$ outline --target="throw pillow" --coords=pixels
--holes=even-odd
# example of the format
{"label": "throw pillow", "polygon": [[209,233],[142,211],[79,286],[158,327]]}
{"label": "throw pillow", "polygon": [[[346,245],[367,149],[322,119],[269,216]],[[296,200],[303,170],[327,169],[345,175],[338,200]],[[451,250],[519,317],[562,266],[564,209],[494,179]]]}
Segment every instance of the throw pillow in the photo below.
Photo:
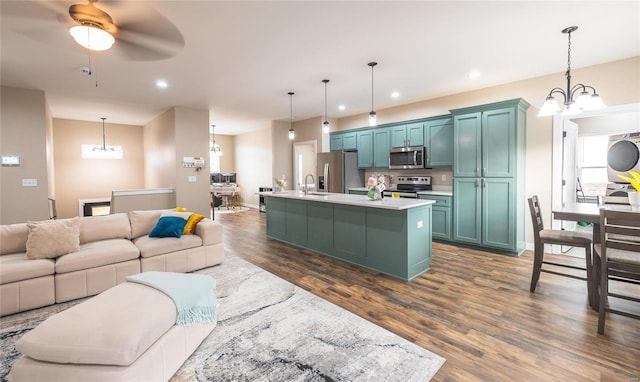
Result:
{"label": "throw pillow", "polygon": [[38,259],[55,258],[79,250],[79,217],[69,219],[55,220],[39,222],[30,222],[26,224],[29,230],[26,246],[26,259]]}
{"label": "throw pillow", "polygon": [[195,233],[196,226],[199,222],[205,218],[205,216],[200,214],[194,213],[192,213],[187,222],[184,228],[183,234],[191,235]]}
{"label": "throw pillow", "polygon": [[183,232],[184,228],[186,224],[186,220],[181,217],[173,216],[162,216],[158,221],[156,225],[153,229],[148,236],[157,238],[172,237],[180,238]]}

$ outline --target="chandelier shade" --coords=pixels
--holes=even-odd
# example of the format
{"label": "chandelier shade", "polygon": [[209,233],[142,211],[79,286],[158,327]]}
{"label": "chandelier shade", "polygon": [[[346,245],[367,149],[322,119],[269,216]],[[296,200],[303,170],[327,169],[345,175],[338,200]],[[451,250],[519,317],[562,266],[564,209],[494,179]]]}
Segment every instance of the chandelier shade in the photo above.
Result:
{"label": "chandelier shade", "polygon": [[[601,109],[606,106],[594,87],[582,84],[571,85],[571,33],[577,30],[578,26],[572,26],[564,29],[561,32],[568,35],[568,50],[567,69],[565,73],[566,81],[566,90],[559,87],[554,88],[550,90],[538,114],[539,117],[555,115],[560,112],[564,115],[575,115],[585,111],[589,111]],[[556,96],[562,97],[564,108],[560,107]]]}

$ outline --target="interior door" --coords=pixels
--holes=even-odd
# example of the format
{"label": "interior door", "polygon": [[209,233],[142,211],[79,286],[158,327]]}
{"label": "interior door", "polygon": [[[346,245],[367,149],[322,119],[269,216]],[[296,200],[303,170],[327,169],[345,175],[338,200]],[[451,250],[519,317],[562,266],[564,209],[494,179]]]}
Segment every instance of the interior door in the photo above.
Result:
{"label": "interior door", "polygon": [[[568,120],[563,120],[563,129],[562,168],[562,204],[572,203],[576,202],[576,196],[577,162],[576,151],[578,139],[578,124]],[[575,230],[576,222],[562,221],[562,228],[568,230]]]}

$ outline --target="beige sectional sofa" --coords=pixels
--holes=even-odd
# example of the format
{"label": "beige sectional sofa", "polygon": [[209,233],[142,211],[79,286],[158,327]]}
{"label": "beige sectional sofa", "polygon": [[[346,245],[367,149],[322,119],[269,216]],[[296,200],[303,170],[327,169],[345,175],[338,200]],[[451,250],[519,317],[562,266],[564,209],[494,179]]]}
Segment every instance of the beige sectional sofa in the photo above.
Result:
{"label": "beige sectional sofa", "polygon": [[[126,276],[150,270],[178,272],[188,272],[219,264],[224,260],[223,232],[221,224],[205,218],[196,225],[194,234],[177,237],[152,238],[148,236],[160,218],[164,210],[152,210],[79,218],[79,250],[50,259],[27,259],[27,244],[30,229],[27,223],[0,225],[0,316],[97,294],[125,281]],[[63,222],[70,219],[61,219],[54,222]]]}

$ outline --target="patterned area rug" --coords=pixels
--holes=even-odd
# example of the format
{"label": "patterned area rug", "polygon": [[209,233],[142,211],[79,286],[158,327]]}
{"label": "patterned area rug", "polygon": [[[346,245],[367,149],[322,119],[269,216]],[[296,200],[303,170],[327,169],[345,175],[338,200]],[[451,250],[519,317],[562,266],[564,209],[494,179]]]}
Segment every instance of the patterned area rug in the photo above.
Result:
{"label": "patterned area rug", "polygon": [[[233,255],[229,255],[223,264],[196,272],[213,276],[217,281],[218,307],[218,326],[175,374],[171,381],[371,381],[429,381],[445,362],[443,358],[314,295]],[[79,302],[75,301],[0,318],[0,349],[2,360],[0,367],[0,380],[5,381],[11,366],[19,355],[14,348],[15,341],[50,315],[65,309]]]}

